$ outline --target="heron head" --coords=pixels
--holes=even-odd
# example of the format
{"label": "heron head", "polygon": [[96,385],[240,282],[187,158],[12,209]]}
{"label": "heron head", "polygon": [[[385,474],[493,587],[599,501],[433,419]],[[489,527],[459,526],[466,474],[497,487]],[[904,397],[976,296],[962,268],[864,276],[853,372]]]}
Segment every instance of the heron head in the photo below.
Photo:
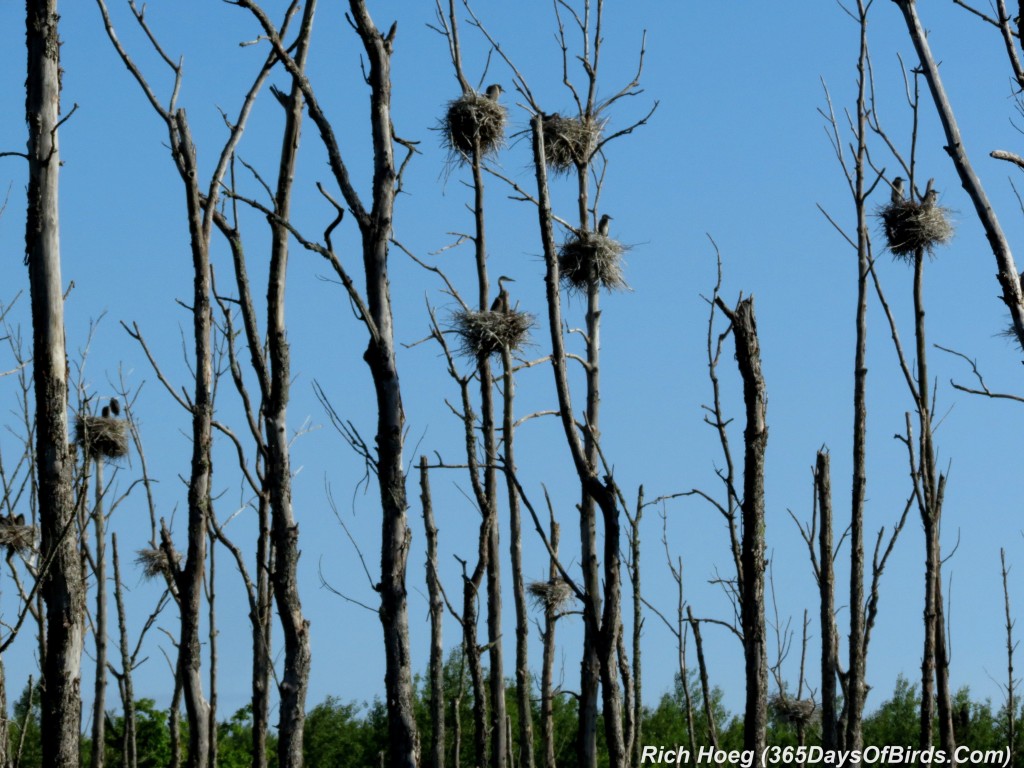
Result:
{"label": "heron head", "polygon": [[514,278],[509,277],[502,274],[498,279],[499,290],[504,282],[515,282]]}

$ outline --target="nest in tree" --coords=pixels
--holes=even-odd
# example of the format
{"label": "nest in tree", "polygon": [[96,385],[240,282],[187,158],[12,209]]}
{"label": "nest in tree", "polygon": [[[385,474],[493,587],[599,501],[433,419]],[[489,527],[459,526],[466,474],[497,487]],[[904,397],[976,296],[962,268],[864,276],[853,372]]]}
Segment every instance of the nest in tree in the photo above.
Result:
{"label": "nest in tree", "polygon": [[894,256],[904,259],[912,259],[919,249],[930,253],[936,246],[946,243],[952,238],[954,230],[948,216],[949,210],[932,203],[924,203],[907,200],[901,200],[883,206],[879,212],[888,246]]}
{"label": "nest in tree", "polygon": [[527,341],[535,318],[531,314],[511,309],[507,312],[493,311],[460,311],[453,314],[452,326],[460,340],[459,352],[467,356],[489,355],[506,347],[511,351],[519,350]]}
{"label": "nest in tree", "polygon": [[556,113],[542,117],[545,161],[555,174],[564,174],[588,162],[599,140],[602,125],[593,119],[565,118]]}
{"label": "nest in tree", "polygon": [[528,584],[527,589],[536,605],[547,609],[556,610],[560,608],[572,598],[573,594],[572,590],[568,583],[558,578],[546,581],[535,581]]}
{"label": "nest in tree", "polygon": [[585,294],[589,287],[591,268],[599,284],[608,290],[625,290],[629,287],[624,278],[622,256],[626,250],[625,246],[611,238],[592,231],[588,231],[578,234],[571,234],[561,247],[558,255],[561,280],[571,289]]}
{"label": "nest in tree", "polygon": [[467,93],[460,98],[449,102],[441,127],[444,137],[444,145],[450,152],[453,158],[464,162],[473,156],[474,147],[478,145],[482,155],[496,153],[503,143],[507,116],[507,110],[496,101],[477,93]]}
{"label": "nest in tree", "polygon": [[[25,552],[31,551],[34,547],[35,542],[36,530],[34,526],[25,524],[11,517],[0,517],[0,546],[7,547],[8,551]],[[23,519],[20,515],[18,519]]]}
{"label": "nest in tree", "polygon": [[75,427],[76,431],[75,440],[91,458],[119,458],[127,455],[128,447],[126,424],[125,420],[104,416],[87,416],[77,417]]}
{"label": "nest in tree", "polygon": [[807,699],[791,699],[781,694],[777,694],[770,699],[771,706],[777,716],[795,725],[807,725],[812,722],[817,712],[817,708],[813,700]]}
{"label": "nest in tree", "polygon": [[142,549],[137,552],[136,563],[142,568],[145,579],[151,579],[171,574],[171,569],[169,568],[167,555],[163,549],[158,548],[156,549]]}

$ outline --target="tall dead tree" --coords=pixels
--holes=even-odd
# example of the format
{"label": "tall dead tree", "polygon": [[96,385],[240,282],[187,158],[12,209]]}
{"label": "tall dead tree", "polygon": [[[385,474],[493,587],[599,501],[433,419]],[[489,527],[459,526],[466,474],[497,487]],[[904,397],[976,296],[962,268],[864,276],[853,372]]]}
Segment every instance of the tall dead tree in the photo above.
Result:
{"label": "tall dead tree", "polygon": [[[562,328],[559,260],[554,240],[542,118],[539,114],[532,117],[533,159],[538,191],[537,195],[540,236],[547,268],[545,280],[549,330],[552,342],[551,360],[563,429],[584,495],[594,500],[601,512],[605,530],[603,554],[604,600],[600,600],[600,585],[587,583],[594,578],[593,568],[596,564],[596,552],[589,554],[593,559],[590,565],[584,562],[584,618],[588,632],[594,640],[603,697],[603,719],[610,767],[616,768],[627,763],[623,730],[621,692],[617,678],[618,634],[621,627],[620,527],[616,490],[611,475],[601,477],[597,463],[589,461],[574,418],[567,374],[567,358]],[[589,727],[582,697],[580,703],[580,764],[586,764],[590,754],[588,744],[595,735],[581,733]],[[589,534],[589,524],[581,512],[581,525],[585,541]],[[583,662],[584,679],[588,674],[586,657]]]}
{"label": "tall dead tree", "polygon": [[717,305],[730,320],[735,341],[737,363],[743,384],[746,419],[744,435],[744,458],[739,596],[746,672],[746,694],[744,716],[744,747],[760,755],[766,745],[768,672],[764,604],[765,569],[766,565],[764,471],[768,432],[766,417],[767,392],[761,368],[760,351],[752,297],[740,300],[735,309],[728,308],[720,298],[716,300]]}
{"label": "tall dead tree", "polygon": [[[973,168],[961,135],[952,104],[947,95],[926,34],[918,13],[916,0],[893,0],[903,15],[909,35],[919,58],[921,70],[928,84],[946,139],[945,149],[952,161],[962,184],[974,207],[996,261],[997,271],[996,276],[1001,288],[1002,298],[1011,316],[1014,333],[1020,344],[1024,347],[1024,296],[1019,276],[1008,240],[1000,224],[979,177]],[[1001,0],[1000,23],[1014,69],[1017,82],[1024,81],[1010,31],[1010,19]],[[1011,153],[996,151],[993,156],[1019,164],[1019,159]]]}
{"label": "tall dead tree", "polygon": [[33,370],[36,413],[36,450],[42,562],[48,564],[41,591],[46,608],[46,651],[42,660],[43,680],[42,715],[42,763],[70,768],[79,766],[81,658],[83,647],[85,596],[80,557],[74,532],[74,512],[71,483],[74,460],[68,443],[66,361],[59,229],[58,180],[61,161],[58,143],[60,116],[60,43],[56,0],[26,0],[27,75],[26,118],[28,126],[28,180],[25,254],[30,286],[33,330]]}
{"label": "tall dead tree", "polygon": [[272,54],[257,75],[232,126],[205,192],[201,188],[196,152],[185,110],[177,104],[183,72],[180,63],[176,64],[160,48],[141,11],[131,4],[132,14],[173,74],[175,87],[166,107],[156,96],[147,81],[117,37],[104,0],[97,0],[111,43],[165,125],[172,159],[184,186],[193,276],[192,317],[194,389],[186,406],[192,417],[192,456],[188,484],[188,513],[187,550],[183,565],[177,568],[170,533],[165,527],[161,534],[179,598],[181,625],[178,646],[177,672],[185,701],[189,725],[188,768],[207,768],[211,745],[210,708],[202,689],[201,614],[208,534],[210,528],[213,425],[213,361],[210,252],[211,234],[223,179],[246,124],[252,105],[276,60]]}
{"label": "tall dead tree", "polygon": [[325,235],[325,246],[300,238],[302,244],[328,258],[354,303],[370,337],[363,357],[371,371],[377,402],[376,456],[371,458],[378,478],[382,510],[381,576],[378,587],[381,598],[380,616],[384,638],[386,666],[385,681],[389,731],[389,764],[394,768],[418,764],[419,746],[413,709],[411,661],[408,632],[406,568],[411,536],[407,519],[407,498],[403,460],[405,418],[395,352],[393,317],[388,276],[388,259],[396,192],[401,180],[394,149],[396,139],[391,118],[391,55],[397,29],[396,23],[385,33],[377,29],[363,0],[349,0],[349,16],[367,57],[366,80],[370,90],[370,127],[373,149],[373,181],[369,208],[353,184],[333,128],[311,84],[263,9],[248,0],[240,0],[237,5],[250,11],[258,21],[273,50],[301,93],[311,120],[315,123],[326,150],[330,167],[349,211],[355,219],[361,236],[365,287],[365,299],[332,249],[330,234],[343,217],[338,205],[338,216]]}

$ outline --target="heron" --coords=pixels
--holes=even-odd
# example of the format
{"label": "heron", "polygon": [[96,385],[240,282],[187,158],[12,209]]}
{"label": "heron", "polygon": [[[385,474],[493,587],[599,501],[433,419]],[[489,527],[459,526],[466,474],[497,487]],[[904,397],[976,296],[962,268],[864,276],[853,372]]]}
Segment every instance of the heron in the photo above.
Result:
{"label": "heron", "polygon": [[922,207],[931,208],[935,205],[938,193],[936,189],[928,189],[922,201]]}
{"label": "heron", "polygon": [[598,225],[598,233],[603,236],[607,237],[609,233],[609,223],[612,219],[611,215],[605,214],[601,218]]}
{"label": "heron", "polygon": [[487,98],[493,101],[498,101],[500,95],[503,91],[502,85],[495,83],[490,85],[486,89],[485,94]]}
{"label": "heron", "polygon": [[109,405],[110,412],[115,416],[119,416],[121,411],[120,404],[117,398],[111,398]]}
{"label": "heron", "polygon": [[25,516],[23,513],[19,513],[15,520],[15,524],[19,526],[25,526]]}
{"label": "heron", "polygon": [[509,313],[510,308],[509,295],[504,283],[507,282],[514,282],[515,279],[503,275],[498,278],[499,294],[494,300],[490,308],[491,312]]}
{"label": "heron", "polygon": [[102,409],[101,414],[102,418],[106,419],[111,417],[110,416],[110,407],[105,405]]}
{"label": "heron", "polygon": [[895,177],[892,182],[891,203],[895,204],[903,202],[904,198],[904,182],[902,177]]}

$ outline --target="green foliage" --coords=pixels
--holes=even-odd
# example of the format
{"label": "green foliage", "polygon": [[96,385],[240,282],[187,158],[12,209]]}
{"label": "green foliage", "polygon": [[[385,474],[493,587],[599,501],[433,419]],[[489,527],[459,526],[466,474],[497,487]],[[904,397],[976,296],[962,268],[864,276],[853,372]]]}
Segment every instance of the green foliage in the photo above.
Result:
{"label": "green foliage", "polygon": [[[41,717],[41,690],[38,684],[31,688],[27,683],[13,708],[13,717],[9,724],[9,741],[11,752],[19,768],[40,768],[42,763],[40,721]],[[20,761],[18,758],[20,748]]]}

